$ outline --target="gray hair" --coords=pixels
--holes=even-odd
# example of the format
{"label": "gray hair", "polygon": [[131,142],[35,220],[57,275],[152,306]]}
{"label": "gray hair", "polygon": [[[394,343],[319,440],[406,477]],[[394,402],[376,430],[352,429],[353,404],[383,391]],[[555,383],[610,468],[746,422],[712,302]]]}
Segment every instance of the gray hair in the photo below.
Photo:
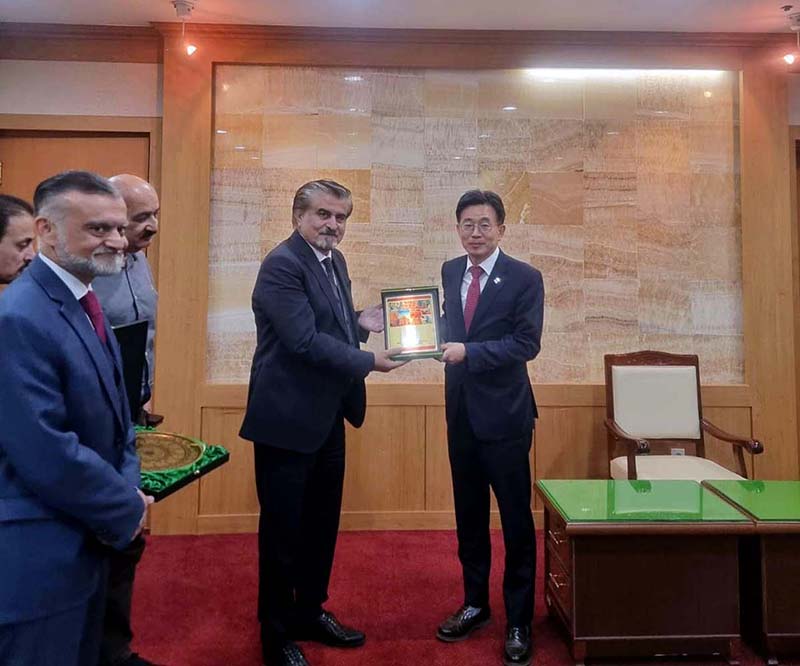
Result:
{"label": "gray hair", "polygon": [[332,180],[321,179],[308,182],[303,185],[296,191],[292,206],[292,217],[294,221],[304,212],[310,208],[312,195],[316,193],[322,193],[329,194],[340,200],[351,200],[351,213],[352,211],[352,193],[348,188]]}
{"label": "gray hair", "polygon": [[34,206],[37,216],[44,216],[42,212],[61,214],[62,208],[58,204],[58,197],[68,192],[75,191],[87,194],[103,195],[115,198],[121,198],[119,192],[107,179],[92,172],[73,170],[63,172],[46,179],[37,186],[34,195]]}

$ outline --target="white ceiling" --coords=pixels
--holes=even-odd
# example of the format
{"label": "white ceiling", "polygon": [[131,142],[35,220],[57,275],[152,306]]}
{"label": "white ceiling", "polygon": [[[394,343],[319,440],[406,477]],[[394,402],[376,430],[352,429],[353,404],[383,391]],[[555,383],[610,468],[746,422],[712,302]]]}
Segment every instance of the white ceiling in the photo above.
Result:
{"label": "white ceiling", "polygon": [[[689,32],[788,32],[788,21],[781,9],[781,0],[325,0],[197,0],[191,20],[196,22],[337,27],[568,30],[671,31]],[[0,0],[0,21],[120,25],[146,25],[153,21],[175,21],[176,16],[170,0]],[[796,0],[795,11],[800,11],[800,0]]]}

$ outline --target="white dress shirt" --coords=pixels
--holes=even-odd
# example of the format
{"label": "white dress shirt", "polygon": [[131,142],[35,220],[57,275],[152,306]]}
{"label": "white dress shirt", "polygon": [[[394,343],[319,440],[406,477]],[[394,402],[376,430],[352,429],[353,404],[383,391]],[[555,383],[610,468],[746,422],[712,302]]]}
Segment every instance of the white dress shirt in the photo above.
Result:
{"label": "white dress shirt", "polygon": [[[499,245],[490,256],[478,264],[483,270],[479,281],[480,291],[482,292],[494,267],[499,256]],[[468,256],[467,258],[467,264],[465,272],[462,279],[461,289],[462,311],[466,304],[466,299],[469,287],[472,281],[472,276],[471,269],[473,265]]]}

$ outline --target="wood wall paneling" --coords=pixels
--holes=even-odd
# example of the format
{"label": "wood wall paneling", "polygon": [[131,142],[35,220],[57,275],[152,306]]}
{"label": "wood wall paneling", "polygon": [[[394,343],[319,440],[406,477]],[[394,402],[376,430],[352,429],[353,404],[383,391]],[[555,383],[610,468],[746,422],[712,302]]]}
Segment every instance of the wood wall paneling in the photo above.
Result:
{"label": "wood wall paneling", "polygon": [[746,59],[741,74],[741,183],[743,305],[746,381],[753,390],[753,432],[764,441],[765,451],[756,461],[756,474],[761,478],[798,478],[797,380],[796,376],[793,249],[795,216],[791,209],[790,158],[787,109],[787,83],[785,72],[775,66],[774,53],[759,50]]}

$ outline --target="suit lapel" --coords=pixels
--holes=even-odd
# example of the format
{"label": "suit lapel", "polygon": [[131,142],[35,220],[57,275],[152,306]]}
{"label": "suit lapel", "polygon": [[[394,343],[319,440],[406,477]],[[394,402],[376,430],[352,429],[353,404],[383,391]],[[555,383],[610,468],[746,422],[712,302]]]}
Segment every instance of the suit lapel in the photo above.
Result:
{"label": "suit lapel", "polygon": [[[342,310],[325,271],[313,250],[296,230],[289,239],[291,248],[301,259],[317,280],[321,289],[325,294],[329,301],[335,317],[343,332],[347,335],[347,329]],[[332,256],[336,256],[332,251]],[[343,292],[347,290],[339,289]]]}
{"label": "suit lapel", "polygon": [[[346,312],[355,314],[349,282],[349,277],[344,259],[340,252],[333,251],[332,254],[334,268],[339,285],[341,294],[345,301]],[[354,341],[357,339],[357,332],[354,327],[356,323],[353,316],[351,316],[350,326],[351,330],[348,337],[352,336]],[[346,323],[342,315],[342,323]]]}
{"label": "suit lapel", "polygon": [[[120,394],[113,377],[113,354],[106,353],[99,338],[82,307],[60,278],[41,261],[35,261],[28,270],[34,270],[34,276],[52,299],[60,304],[60,312],[79,337],[92,360],[122,432],[126,429],[121,412],[122,402]],[[106,321],[106,336],[114,335]]]}
{"label": "suit lapel", "polygon": [[470,332],[473,333],[478,329],[490,308],[497,295],[505,285],[506,281],[506,256],[500,251],[497,260],[484,288],[480,295],[470,328]]}
{"label": "suit lapel", "polygon": [[457,341],[466,340],[467,335],[463,313],[463,305],[461,297],[461,286],[466,269],[467,255],[454,261],[451,265],[451,269],[446,277],[447,283],[443,285],[447,294],[452,294],[455,304],[450,310],[450,314],[453,320],[452,323],[448,317],[447,324],[449,329],[447,333],[449,341]]}

